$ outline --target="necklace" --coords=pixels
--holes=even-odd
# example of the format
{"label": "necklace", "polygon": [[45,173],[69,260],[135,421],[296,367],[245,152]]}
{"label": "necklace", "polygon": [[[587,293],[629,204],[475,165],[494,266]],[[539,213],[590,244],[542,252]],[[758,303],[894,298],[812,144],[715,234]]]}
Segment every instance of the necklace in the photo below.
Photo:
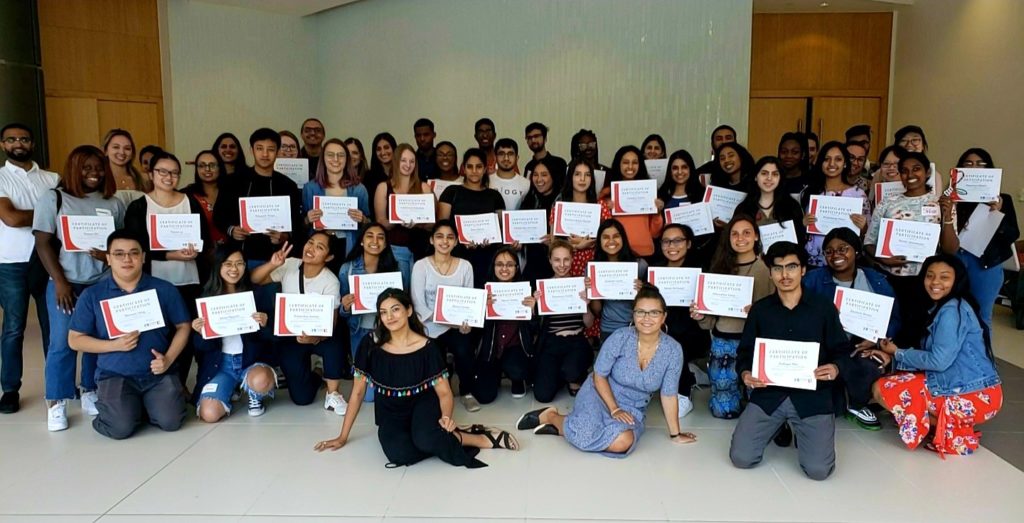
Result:
{"label": "necklace", "polygon": [[442,269],[440,264],[438,263],[435,257],[430,257],[431,263],[437,272],[443,276],[447,276],[452,267],[454,257],[449,256],[445,265],[444,269]]}
{"label": "necklace", "polygon": [[649,364],[656,352],[657,348],[657,342],[654,343],[645,350],[644,343],[638,339],[637,350],[637,359],[641,370],[645,369]]}

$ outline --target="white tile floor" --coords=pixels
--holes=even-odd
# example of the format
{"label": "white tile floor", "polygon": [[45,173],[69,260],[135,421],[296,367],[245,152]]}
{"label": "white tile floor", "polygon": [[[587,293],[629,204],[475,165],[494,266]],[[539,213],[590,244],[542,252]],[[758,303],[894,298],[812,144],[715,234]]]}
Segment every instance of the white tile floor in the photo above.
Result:
{"label": "white tile floor", "polygon": [[[826,482],[809,481],[800,473],[794,449],[768,448],[764,464],[752,470],[736,470],[726,457],[733,422],[714,419],[706,412],[706,393],[696,392],[697,409],[684,420],[684,428],[700,435],[697,445],[679,447],[668,442],[660,409],[655,406],[648,417],[649,431],[634,454],[622,461],[576,452],[558,438],[519,433],[521,452],[483,451],[480,457],[491,466],[477,470],[454,468],[433,459],[410,468],[384,469],[385,459],[376,441],[371,409],[364,409],[349,446],[338,452],[319,456],[311,450],[313,442],[337,434],[341,419],[315,405],[299,409],[281,398],[270,403],[266,416],[250,419],[240,406],[238,414],[213,427],[191,420],[176,434],[147,429],[127,441],[115,442],[95,434],[75,403],[70,410],[71,429],[58,433],[46,432],[38,335],[29,331],[22,411],[0,417],[0,522],[189,522],[442,521],[731,521],[828,522],[929,521],[1024,522],[1024,474],[985,448],[969,458],[941,459],[927,452],[908,452],[900,445],[890,424],[883,432],[868,432],[838,421],[836,473]],[[519,414],[536,406],[530,399],[513,400],[507,395],[474,415],[456,407],[459,423],[484,423],[511,429]],[[1007,326],[996,329],[999,356],[1022,365],[1021,333]],[[564,411],[572,402],[563,394],[557,403]],[[1009,318],[1002,312],[1000,323],[1008,326]]]}

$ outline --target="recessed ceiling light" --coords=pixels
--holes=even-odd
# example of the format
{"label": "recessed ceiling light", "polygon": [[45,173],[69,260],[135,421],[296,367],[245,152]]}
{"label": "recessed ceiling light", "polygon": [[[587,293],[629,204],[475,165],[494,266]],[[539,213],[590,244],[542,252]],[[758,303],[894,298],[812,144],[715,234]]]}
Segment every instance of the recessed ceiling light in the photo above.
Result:
{"label": "recessed ceiling light", "polygon": [[823,8],[829,7],[829,3],[827,2],[822,2],[818,5]]}

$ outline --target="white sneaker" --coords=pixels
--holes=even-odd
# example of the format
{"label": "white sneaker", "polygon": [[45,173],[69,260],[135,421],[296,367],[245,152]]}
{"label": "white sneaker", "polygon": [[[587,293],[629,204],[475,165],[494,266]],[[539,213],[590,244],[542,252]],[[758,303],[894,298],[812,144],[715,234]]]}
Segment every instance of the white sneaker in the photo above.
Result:
{"label": "white sneaker", "polygon": [[257,417],[263,415],[265,411],[263,400],[250,393],[248,396],[248,412],[249,416],[253,417]]}
{"label": "white sneaker", "polygon": [[98,399],[97,393],[94,391],[81,392],[81,407],[84,414],[91,416],[98,416],[99,412],[96,406]]}
{"label": "white sneaker", "polygon": [[678,411],[678,416],[680,419],[684,417],[688,414],[693,410],[693,404],[690,398],[686,396],[681,395],[677,395]]}
{"label": "white sneaker", "polygon": [[67,400],[59,400],[48,408],[48,417],[47,422],[48,430],[52,432],[66,430],[68,427],[67,410]]}
{"label": "white sneaker", "polygon": [[478,400],[471,394],[467,394],[461,398],[462,403],[465,409],[469,412],[476,412],[481,410],[481,406]]}
{"label": "white sneaker", "polygon": [[347,410],[347,403],[340,393],[335,392],[333,393],[328,393],[325,398],[324,407],[326,410],[333,411],[338,415],[344,415]]}

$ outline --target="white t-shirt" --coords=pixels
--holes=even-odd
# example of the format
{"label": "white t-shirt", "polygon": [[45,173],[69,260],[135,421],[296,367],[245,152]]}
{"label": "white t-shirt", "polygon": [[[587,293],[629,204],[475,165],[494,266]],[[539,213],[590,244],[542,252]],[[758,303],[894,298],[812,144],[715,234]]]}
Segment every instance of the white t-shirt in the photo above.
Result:
{"label": "white t-shirt", "polygon": [[222,340],[222,353],[229,355],[237,355],[243,353],[243,343],[241,335],[233,335],[231,336],[225,336]]}
{"label": "white t-shirt", "polygon": [[[14,208],[20,210],[33,210],[40,195],[57,186],[59,179],[57,174],[43,170],[34,162],[30,170],[26,171],[8,160],[0,169],[0,197],[9,199]],[[0,221],[0,259],[0,263],[19,263],[28,261],[35,246],[35,242],[31,226],[19,227],[10,227]]]}
{"label": "white t-shirt", "polygon": [[522,175],[517,174],[510,179],[503,179],[497,174],[489,176],[488,183],[489,188],[496,190],[500,193],[504,201],[506,210],[518,210],[522,202],[530,188],[530,181]]}
{"label": "white t-shirt", "polygon": [[[151,271],[152,276],[168,281],[176,286],[193,285],[198,285],[200,281],[198,268],[195,260],[184,261],[166,260],[153,260]],[[148,195],[145,195],[147,206],[147,215],[164,214],[191,214],[189,199],[185,196],[177,205],[170,207],[164,207],[160,205]]]}
{"label": "white t-shirt", "polygon": [[[336,275],[324,268],[315,278],[304,278],[304,294],[314,294],[329,295],[334,298],[334,307],[338,308],[340,304],[340,283]],[[282,266],[275,269],[271,274],[272,281],[281,283],[283,293],[296,294],[300,293],[299,284],[300,268],[302,264],[301,260],[296,258],[288,258]]]}

